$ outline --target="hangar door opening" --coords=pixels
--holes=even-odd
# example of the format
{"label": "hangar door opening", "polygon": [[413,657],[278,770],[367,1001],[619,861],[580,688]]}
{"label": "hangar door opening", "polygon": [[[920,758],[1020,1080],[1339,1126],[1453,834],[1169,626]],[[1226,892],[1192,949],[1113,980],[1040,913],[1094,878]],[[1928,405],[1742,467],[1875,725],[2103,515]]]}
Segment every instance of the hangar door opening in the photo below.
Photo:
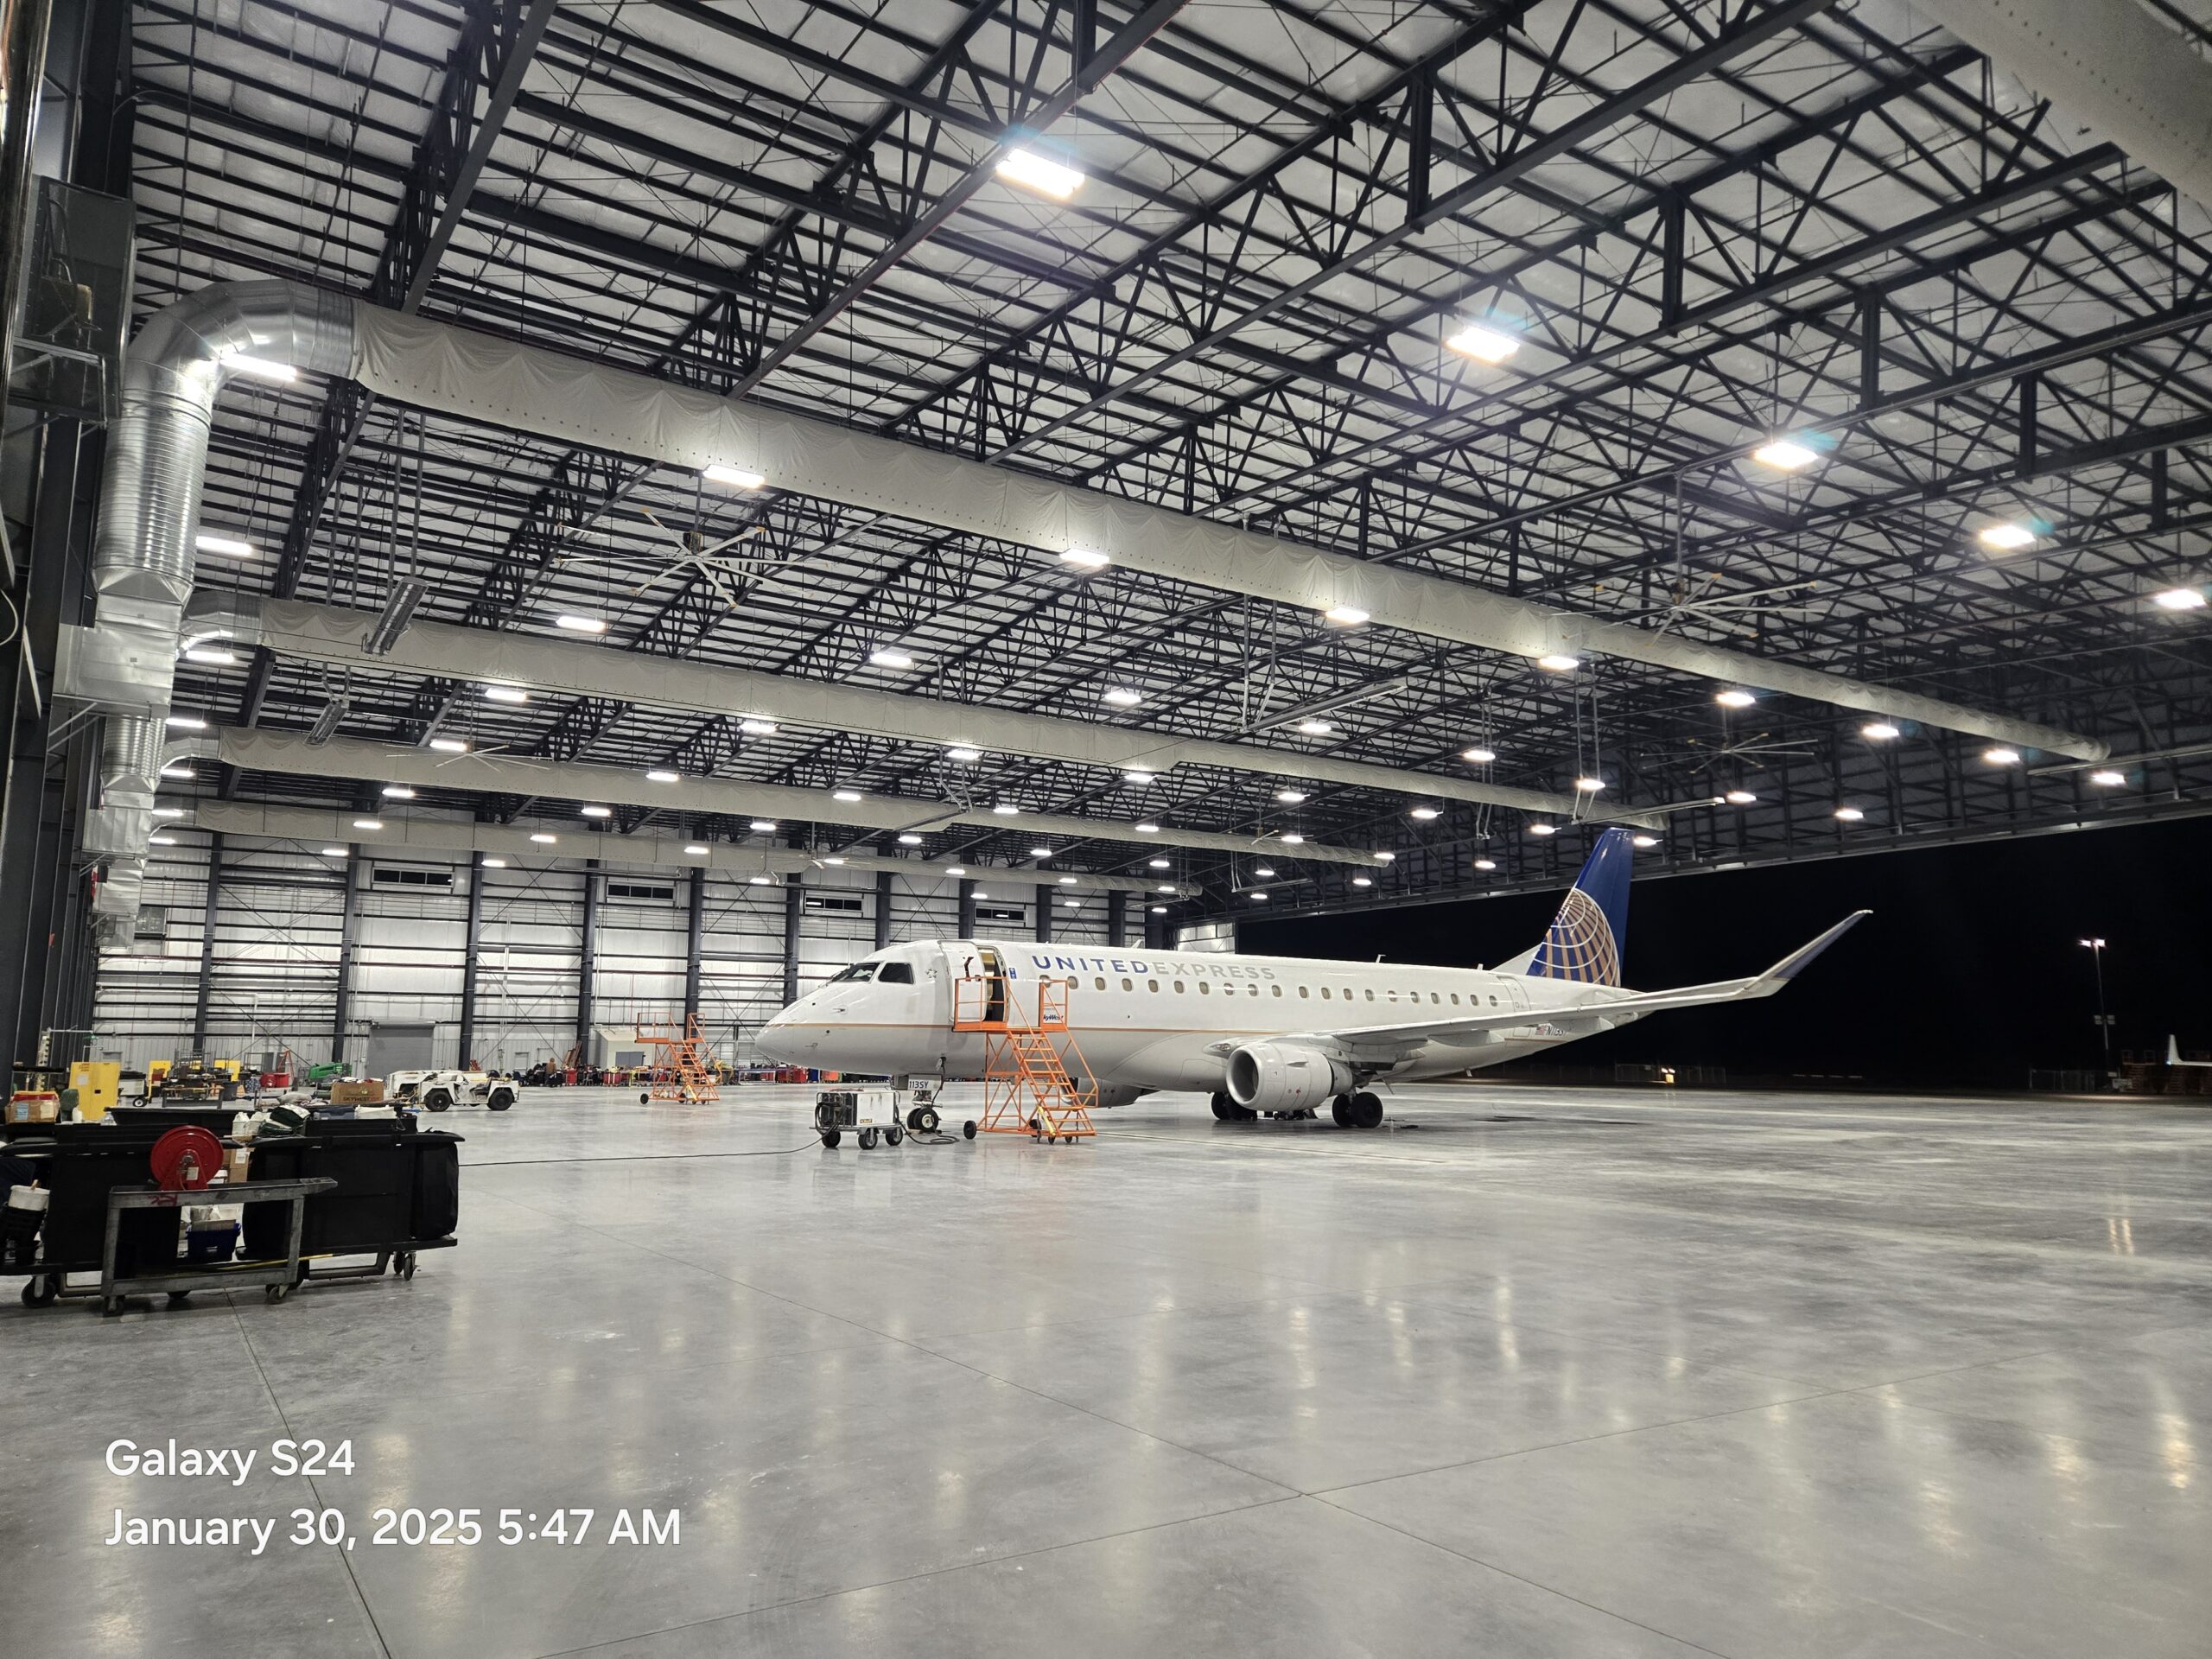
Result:
{"label": "hangar door opening", "polygon": [[435,1027],[432,1024],[377,1024],[372,1027],[367,1038],[366,1075],[372,1077],[386,1077],[394,1071],[431,1067]]}

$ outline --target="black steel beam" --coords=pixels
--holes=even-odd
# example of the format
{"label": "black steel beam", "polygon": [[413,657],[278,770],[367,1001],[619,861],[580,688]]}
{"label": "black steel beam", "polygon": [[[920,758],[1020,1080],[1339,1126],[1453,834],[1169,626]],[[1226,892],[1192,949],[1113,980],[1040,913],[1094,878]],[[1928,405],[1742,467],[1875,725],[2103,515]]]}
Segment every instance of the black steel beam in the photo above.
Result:
{"label": "black steel beam", "polygon": [[352,981],[358,915],[359,871],[362,861],[359,849],[350,846],[341,868],[342,888],[340,931],[335,957],[336,978],[333,1012],[331,1060],[344,1060],[351,1009]]}
{"label": "black steel beam", "polygon": [[480,859],[472,861],[468,874],[468,887],[462,958],[462,976],[458,1021],[456,1064],[466,1070],[474,1066],[480,974],[480,949],[484,889],[490,874]]}
{"label": "black steel beam", "polygon": [[1109,945],[1115,948],[1122,948],[1129,944],[1128,934],[1128,903],[1129,896],[1126,891],[1116,889],[1108,893],[1108,927]]}
{"label": "black steel beam", "polygon": [[225,838],[219,831],[210,835],[207,854],[207,872],[190,1052],[199,1056],[207,1053],[217,951],[217,934]]}
{"label": "black steel beam", "polygon": [[700,1012],[701,1004],[704,899],[706,877],[704,870],[694,869],[690,873],[686,904],[686,936],[683,1005],[683,1012],[687,1020]]}
{"label": "black steel beam", "polygon": [[800,992],[800,948],[804,902],[803,885],[796,874],[785,878],[784,899],[783,946],[783,981],[784,1007],[798,1001]]}
{"label": "black steel beam", "polygon": [[602,882],[598,859],[586,860],[581,910],[575,1037],[578,1065],[593,1065],[593,1037],[599,903]]}
{"label": "black steel beam", "polygon": [[1052,906],[1058,888],[1041,883],[1035,887],[1035,938],[1039,943],[1051,943],[1053,939],[1053,923]]}
{"label": "black steel beam", "polygon": [[876,875],[874,913],[874,948],[880,951],[891,944],[894,874],[888,870],[880,870]]}

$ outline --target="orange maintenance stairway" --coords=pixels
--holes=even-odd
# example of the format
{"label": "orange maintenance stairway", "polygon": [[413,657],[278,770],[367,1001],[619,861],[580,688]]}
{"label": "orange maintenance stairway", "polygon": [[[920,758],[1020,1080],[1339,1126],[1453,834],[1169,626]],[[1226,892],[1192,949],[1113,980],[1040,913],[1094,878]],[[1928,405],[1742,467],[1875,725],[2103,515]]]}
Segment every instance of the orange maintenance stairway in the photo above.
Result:
{"label": "orange maintenance stairway", "polygon": [[685,1014],[668,1014],[639,1018],[635,1027],[636,1041],[654,1050],[648,1089],[640,1096],[641,1104],[654,1099],[696,1103],[719,1100],[717,1076],[707,1063],[707,1046],[699,1014],[695,1012]]}
{"label": "orange maintenance stairway", "polygon": [[954,986],[954,1029],[985,1034],[984,1110],[976,1123],[979,1133],[1027,1134],[1043,1143],[1066,1142],[1096,1135],[1090,1112],[1097,1099],[1095,1082],[1077,1082],[1066,1063],[1072,1057],[1087,1080],[1089,1070],[1067,1029],[1071,981],[1050,978],[1039,980],[1024,1011],[1025,990],[1002,974],[987,973],[962,977]]}

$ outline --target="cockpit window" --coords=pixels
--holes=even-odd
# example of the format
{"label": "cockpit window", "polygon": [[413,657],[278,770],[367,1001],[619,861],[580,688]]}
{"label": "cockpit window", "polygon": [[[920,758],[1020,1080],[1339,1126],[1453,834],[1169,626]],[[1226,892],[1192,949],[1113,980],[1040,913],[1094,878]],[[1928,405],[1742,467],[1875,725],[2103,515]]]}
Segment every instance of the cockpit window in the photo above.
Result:
{"label": "cockpit window", "polygon": [[852,965],[832,977],[829,983],[835,983],[871,980],[876,976],[878,963],[864,962]]}
{"label": "cockpit window", "polygon": [[877,976],[878,982],[907,984],[913,984],[915,981],[912,965],[908,962],[889,961],[880,964]]}

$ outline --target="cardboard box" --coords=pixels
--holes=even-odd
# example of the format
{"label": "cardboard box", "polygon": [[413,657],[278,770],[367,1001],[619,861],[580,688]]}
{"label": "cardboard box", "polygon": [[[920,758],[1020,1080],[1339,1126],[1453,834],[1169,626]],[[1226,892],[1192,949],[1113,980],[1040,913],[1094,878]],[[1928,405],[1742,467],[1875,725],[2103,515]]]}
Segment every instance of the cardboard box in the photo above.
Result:
{"label": "cardboard box", "polygon": [[335,1080],[331,1084],[329,1099],[333,1104],[369,1104],[382,1103],[385,1098],[383,1080],[374,1078],[363,1080]]}
{"label": "cardboard box", "polygon": [[19,1095],[10,1099],[7,1105],[7,1122],[13,1123],[48,1123],[59,1121],[59,1096],[52,1092],[36,1095]]}

